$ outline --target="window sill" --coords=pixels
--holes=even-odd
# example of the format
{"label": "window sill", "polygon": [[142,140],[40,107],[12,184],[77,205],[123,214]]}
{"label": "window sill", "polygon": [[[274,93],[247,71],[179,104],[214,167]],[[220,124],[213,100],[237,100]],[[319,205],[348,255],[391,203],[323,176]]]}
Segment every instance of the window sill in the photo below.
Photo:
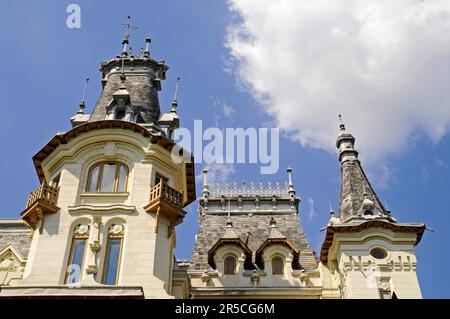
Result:
{"label": "window sill", "polygon": [[83,192],[85,193],[81,193],[80,196],[82,198],[87,198],[94,197],[99,198],[108,197],[121,197],[125,198],[129,196],[129,192]]}

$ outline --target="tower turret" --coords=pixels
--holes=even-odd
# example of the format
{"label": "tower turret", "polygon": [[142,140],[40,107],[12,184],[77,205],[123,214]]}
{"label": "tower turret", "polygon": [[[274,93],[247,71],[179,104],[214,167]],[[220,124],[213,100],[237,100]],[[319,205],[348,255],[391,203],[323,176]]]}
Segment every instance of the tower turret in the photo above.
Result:
{"label": "tower turret", "polygon": [[[128,24],[125,24],[126,30],[125,36],[122,42],[122,49],[121,54],[107,61],[101,63],[100,70],[102,74],[102,92],[95,106],[90,122],[108,119],[124,120],[140,124],[155,133],[161,132],[157,122],[161,114],[158,93],[161,89],[161,80],[165,80],[168,67],[164,61],[157,61],[150,56],[150,38],[146,38],[146,48],[143,54],[133,55],[129,47],[129,30],[137,28],[131,25],[129,16]],[[114,96],[121,92],[127,91],[128,99],[125,104],[121,104]]]}
{"label": "tower turret", "polygon": [[398,223],[383,206],[365,174],[358,157],[358,152],[354,149],[355,139],[346,129],[342,122],[336,144],[339,151],[339,158],[341,173],[341,188],[339,212],[339,219],[335,217],[330,204],[330,220],[326,228],[326,234],[321,250],[320,259],[323,265],[324,278],[332,278],[328,282],[324,280],[324,289],[330,296],[337,295],[343,298],[422,298],[416,274],[416,260],[414,248],[421,240],[425,228],[425,224],[407,223]]}
{"label": "tower turret", "polygon": [[355,137],[345,129],[345,124],[341,123],[339,133],[336,142],[336,146],[339,151],[339,159],[341,171],[341,189],[339,211],[340,220],[343,221],[354,216],[370,214],[380,216],[388,216],[386,211],[369,181],[358,158],[358,153],[355,147]]}

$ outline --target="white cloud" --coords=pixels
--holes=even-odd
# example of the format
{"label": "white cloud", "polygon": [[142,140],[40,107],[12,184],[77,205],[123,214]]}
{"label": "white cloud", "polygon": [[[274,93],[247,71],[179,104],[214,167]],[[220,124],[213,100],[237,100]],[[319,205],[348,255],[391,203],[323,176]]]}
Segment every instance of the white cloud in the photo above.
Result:
{"label": "white cloud", "polygon": [[223,115],[227,118],[233,118],[237,112],[236,111],[233,107],[227,104],[224,104],[223,107]]}
{"label": "white cloud", "polygon": [[222,127],[224,123],[222,121],[227,120],[232,121],[237,112],[234,107],[228,104],[222,99],[216,97],[210,96],[210,100],[211,106],[214,111],[214,119],[216,127]]}
{"label": "white cloud", "polygon": [[369,179],[373,181],[375,185],[381,189],[387,189],[390,184],[397,181],[397,170],[393,167],[386,165],[382,165],[380,166],[375,167],[371,167],[368,171]]}
{"label": "white cloud", "polygon": [[378,160],[384,161],[386,155],[403,151],[420,132],[424,132],[434,142],[438,142],[448,130],[450,121],[450,44],[447,36],[450,32],[450,1],[438,0],[357,0],[229,0],[229,6],[235,17],[228,30],[226,45],[231,55],[239,84],[245,87],[274,119],[275,123],[303,145],[334,151],[334,143],[338,129],[337,114],[342,113],[348,129],[357,137],[358,147],[365,159],[373,163]]}
{"label": "white cloud", "polygon": [[313,198],[309,197],[307,198],[308,208],[308,218],[310,221],[314,219],[317,215],[316,211],[315,210],[315,202]]}
{"label": "white cloud", "polygon": [[[208,169],[208,173],[207,177],[210,184],[217,183],[223,184],[231,178],[236,172],[236,170],[233,164],[213,163],[206,167],[204,167]],[[200,172],[196,177],[197,182],[199,182],[203,187],[203,172]]]}

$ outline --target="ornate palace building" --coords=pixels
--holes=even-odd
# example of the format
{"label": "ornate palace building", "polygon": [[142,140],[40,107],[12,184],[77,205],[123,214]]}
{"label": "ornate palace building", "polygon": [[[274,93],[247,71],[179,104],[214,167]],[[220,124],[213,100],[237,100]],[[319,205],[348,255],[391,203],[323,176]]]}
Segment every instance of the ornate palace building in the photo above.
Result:
{"label": "ornate palace building", "polygon": [[[121,54],[100,65],[102,92],[91,115],[85,113],[84,96],[77,114],[71,118],[72,130],[57,134],[32,158],[41,185],[29,195],[25,210],[20,215],[20,220],[0,220],[0,297],[104,297],[129,298],[422,298],[416,271],[415,246],[419,243],[425,230],[425,224],[398,223],[389,210],[384,207],[366,176],[354,148],[355,138],[341,125],[336,144],[338,149],[341,174],[341,191],[338,217],[331,211],[320,253],[315,253],[311,248],[301,226],[299,216],[299,200],[292,181],[292,170],[287,168],[287,181],[283,184],[218,185],[210,182],[205,168],[202,192],[196,204],[195,178],[193,156],[173,142],[172,134],[180,125],[177,109],[177,93],[168,113],[161,114],[158,94],[168,69],[164,61],[154,60],[150,54],[150,39],[146,39],[146,49],[134,56],[128,48],[128,32],[123,41]],[[177,260],[173,253],[176,242],[175,227],[183,221],[186,205],[198,205],[199,230],[191,260]]]}

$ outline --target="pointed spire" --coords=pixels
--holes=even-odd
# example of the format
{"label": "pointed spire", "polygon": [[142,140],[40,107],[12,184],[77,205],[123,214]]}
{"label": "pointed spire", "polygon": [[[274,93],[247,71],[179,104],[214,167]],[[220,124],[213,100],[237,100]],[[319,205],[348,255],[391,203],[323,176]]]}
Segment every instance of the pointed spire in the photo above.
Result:
{"label": "pointed spire", "polygon": [[171,112],[176,113],[176,112],[178,105],[178,94],[180,79],[180,77],[177,77],[176,87],[175,90],[174,97],[172,103],[172,107]]}
{"label": "pointed spire", "polygon": [[341,166],[341,189],[339,211],[339,216],[341,221],[345,220],[350,217],[361,215],[361,212],[373,211],[387,217],[386,211],[378,198],[365,173],[358,158],[358,153],[354,147],[355,143],[355,137],[347,131],[342,121],[342,117],[339,113],[340,129],[336,142],[336,146],[339,150],[339,159]]}
{"label": "pointed spire", "polygon": [[145,42],[146,40],[146,45],[144,53],[144,57],[147,58],[151,57],[150,56],[150,47],[151,39],[150,37],[146,37]]}
{"label": "pointed spire", "polygon": [[78,110],[77,114],[84,114],[85,104],[85,99],[88,85],[89,81],[89,78],[86,78],[83,91],[82,99],[79,105],[79,112]]}

